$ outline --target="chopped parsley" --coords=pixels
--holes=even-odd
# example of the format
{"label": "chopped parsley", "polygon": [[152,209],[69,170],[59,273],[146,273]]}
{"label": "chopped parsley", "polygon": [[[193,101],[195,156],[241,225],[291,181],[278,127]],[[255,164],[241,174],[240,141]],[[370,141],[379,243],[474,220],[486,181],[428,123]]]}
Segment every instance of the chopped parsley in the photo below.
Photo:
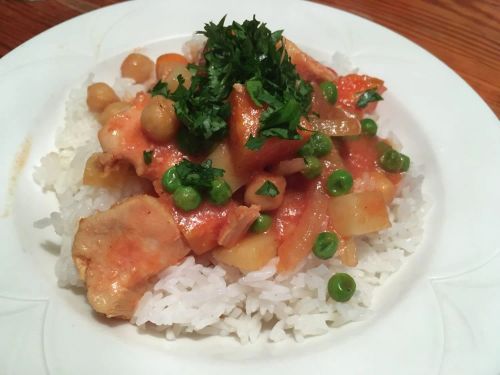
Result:
{"label": "chopped parsley", "polygon": [[202,191],[210,189],[213,181],[223,176],[225,171],[222,169],[212,167],[212,161],[209,159],[199,164],[194,163],[184,158],[181,162],[175,165],[175,171],[183,186],[190,186]]}
{"label": "chopped parsley", "polygon": [[253,150],[257,150],[261,148],[265,142],[266,139],[265,138],[261,136],[257,137],[250,136],[245,145],[248,149]]}
{"label": "chopped parsley", "polygon": [[[256,137],[251,136],[245,146],[254,150],[260,148],[267,138],[274,137],[285,139],[301,139],[298,133],[300,117],[307,114],[310,107],[312,89],[310,84],[301,80],[285,49],[281,30],[272,32],[262,23],[254,18],[240,23],[235,22],[224,27],[225,16],[216,24],[212,22],[205,24],[204,31],[199,32],[207,37],[204,53],[205,65],[190,65],[189,68],[194,74],[189,88],[184,87],[182,76],[178,77],[179,85],[175,92],[170,92],[166,84],[160,81],[151,91],[152,95],[162,95],[174,101],[175,112],[187,131],[179,132],[178,139],[180,147],[190,153],[205,152],[215,142],[223,138],[227,133],[227,120],[230,114],[228,98],[235,83],[244,84],[250,96],[256,105],[264,108],[260,121],[260,128]],[[192,142],[197,145],[189,147]]]}
{"label": "chopped parsley", "polygon": [[143,151],[143,158],[144,162],[146,165],[150,165],[152,163],[153,159],[153,151],[151,150],[147,150]]}
{"label": "chopped parsley", "polygon": [[382,96],[377,92],[375,88],[372,88],[362,93],[359,97],[356,104],[358,108],[365,108],[370,102],[374,102],[383,100]]}
{"label": "chopped parsley", "polygon": [[161,95],[168,98],[169,96],[169,91],[166,83],[160,80],[156,83],[156,84],[151,90],[150,92],[153,97],[159,95]]}
{"label": "chopped parsley", "polygon": [[257,195],[267,196],[274,197],[278,195],[279,193],[277,186],[267,179],[263,184],[256,192]]}

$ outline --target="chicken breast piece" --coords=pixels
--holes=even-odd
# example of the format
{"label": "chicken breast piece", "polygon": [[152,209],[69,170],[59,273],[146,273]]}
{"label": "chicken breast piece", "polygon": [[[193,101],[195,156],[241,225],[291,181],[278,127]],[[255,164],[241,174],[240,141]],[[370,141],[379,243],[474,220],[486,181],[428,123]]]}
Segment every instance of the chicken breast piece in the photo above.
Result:
{"label": "chicken breast piece", "polygon": [[[141,121],[141,115],[144,108],[150,101],[150,95],[141,92],[137,94],[136,98],[132,101],[130,108],[109,120],[100,130],[98,134],[99,140],[104,152],[110,155],[116,160],[126,160],[135,168],[137,175],[152,180],[159,179],[167,169],[182,160],[183,155],[179,150],[174,142],[170,142],[162,144],[158,144],[148,139],[142,130]],[[146,164],[144,157],[144,151],[152,152],[152,160],[150,164]]]}
{"label": "chicken breast piece", "polygon": [[218,238],[218,244],[224,247],[232,247],[246,235],[253,222],[259,217],[260,209],[256,204],[249,207],[243,206],[237,206],[230,210],[227,216],[227,221],[221,229]]}
{"label": "chicken breast piece", "polygon": [[189,250],[182,240],[181,235],[168,209],[156,198],[144,194],[125,199],[108,210],[81,220],[73,243],[72,255],[80,276],[86,285],[88,301],[96,311],[110,317],[130,319],[140,298],[149,288],[163,269],[178,262],[188,254]]}

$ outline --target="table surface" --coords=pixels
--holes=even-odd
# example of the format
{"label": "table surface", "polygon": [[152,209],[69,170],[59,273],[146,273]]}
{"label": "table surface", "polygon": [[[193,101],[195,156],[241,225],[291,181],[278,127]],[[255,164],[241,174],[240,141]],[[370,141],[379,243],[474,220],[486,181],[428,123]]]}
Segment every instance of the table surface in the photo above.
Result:
{"label": "table surface", "polygon": [[[385,26],[412,40],[445,62],[470,84],[488,104],[500,118],[500,0],[355,0],[316,0],[320,2],[356,14]],[[108,5],[119,2],[119,0],[44,0],[34,1],[0,0],[0,56],[4,55],[25,41],[47,29],[77,15]]]}

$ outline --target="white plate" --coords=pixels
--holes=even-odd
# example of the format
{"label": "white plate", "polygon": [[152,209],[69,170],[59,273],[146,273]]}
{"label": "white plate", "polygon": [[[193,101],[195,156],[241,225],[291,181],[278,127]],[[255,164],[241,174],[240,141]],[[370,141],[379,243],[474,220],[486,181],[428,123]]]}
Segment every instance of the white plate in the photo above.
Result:
{"label": "white plate", "polygon": [[[439,60],[402,37],[369,21],[335,9],[310,3],[285,0],[254,0],[245,2],[185,0],[181,2],[165,1],[127,2],[78,17],[46,32],[19,47],[0,61],[1,143],[0,191],[2,216],[0,220],[0,374],[124,374],[151,373],[262,374],[340,371],[351,374],[497,374],[500,370],[500,273],[499,198],[500,130],[497,118],[475,92]],[[288,37],[324,57],[336,50],[345,53],[361,71],[384,79],[389,89],[380,108],[382,126],[396,131],[415,163],[421,164],[426,177],[424,188],[432,207],[426,219],[424,243],[376,298],[373,317],[362,323],[348,325],[325,336],[296,343],[241,345],[230,339],[181,339],[175,342],[137,332],[137,328],[129,324],[104,322],[92,314],[83,296],[57,286],[53,270],[57,237],[49,230],[35,230],[32,223],[56,208],[54,198],[41,192],[32,179],[33,168],[41,157],[53,147],[55,129],[63,123],[63,102],[69,89],[77,84],[102,61],[110,60],[99,69],[116,69],[118,56],[138,47],[166,50],[178,49],[182,40],[209,20],[218,21],[226,12],[229,19],[243,20],[255,14],[273,29],[284,28]],[[24,168],[12,167],[23,143],[27,151]]]}

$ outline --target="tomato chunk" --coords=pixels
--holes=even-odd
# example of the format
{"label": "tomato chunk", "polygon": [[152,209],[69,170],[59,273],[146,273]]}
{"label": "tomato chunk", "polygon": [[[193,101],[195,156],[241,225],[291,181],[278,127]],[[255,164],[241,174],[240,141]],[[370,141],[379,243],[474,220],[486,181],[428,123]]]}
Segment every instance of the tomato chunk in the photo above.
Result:
{"label": "tomato chunk", "polygon": [[375,108],[377,102],[373,102],[363,109],[358,108],[356,104],[359,97],[362,93],[370,89],[375,89],[380,94],[385,91],[384,82],[379,79],[365,75],[349,74],[350,75],[343,76],[339,78],[337,83],[338,97],[337,103],[344,109],[351,112],[364,113],[362,112],[371,113]]}
{"label": "tomato chunk", "polygon": [[403,174],[401,173],[389,173],[380,168],[378,164],[379,152],[377,148],[377,143],[382,142],[387,142],[378,137],[369,137],[363,136],[358,138],[348,139],[344,139],[341,149],[342,149],[341,153],[344,160],[346,168],[349,170],[355,179],[362,179],[366,173],[371,175],[377,172],[390,181],[393,185],[397,186],[401,181]]}
{"label": "tomato chunk", "polygon": [[[264,167],[295,156],[298,150],[307,140],[310,136],[310,132],[299,132],[302,138],[301,140],[287,140],[276,138],[268,139],[262,147],[258,150],[251,150],[244,146],[251,135],[256,136],[259,129],[259,121],[262,109],[255,105],[245,89],[242,85],[235,85],[229,98],[231,106],[231,114],[229,120],[229,127],[230,149],[236,165],[247,171],[253,171],[261,169]],[[308,129],[311,126],[304,118],[300,124]]]}
{"label": "tomato chunk", "polygon": [[377,167],[378,152],[376,146],[378,139],[375,137],[367,137],[363,136],[355,139],[345,139],[343,143],[342,155],[344,159],[347,168],[355,178],[361,177],[364,172],[369,172],[374,171]]}
{"label": "tomato chunk", "polygon": [[178,227],[189,246],[195,254],[200,255],[218,247],[218,238],[221,230],[227,222],[228,213],[237,206],[233,201],[223,206],[217,206],[205,201],[195,211],[185,212],[177,208],[170,203],[171,212]]}
{"label": "tomato chunk", "polygon": [[285,48],[290,57],[291,61],[296,67],[297,72],[301,78],[307,81],[315,81],[319,82],[326,81],[336,81],[337,77],[337,73],[332,69],[320,63],[300,49],[296,44],[285,38]]}

